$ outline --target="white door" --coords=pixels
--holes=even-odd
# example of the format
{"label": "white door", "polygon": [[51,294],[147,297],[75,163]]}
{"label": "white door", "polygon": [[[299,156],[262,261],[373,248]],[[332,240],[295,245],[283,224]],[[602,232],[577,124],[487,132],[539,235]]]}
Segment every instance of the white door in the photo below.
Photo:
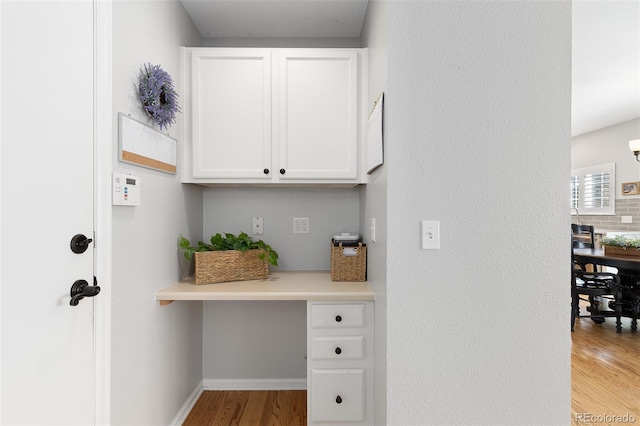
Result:
{"label": "white door", "polygon": [[4,1],[0,4],[1,32],[1,149],[2,219],[1,238],[1,325],[2,385],[0,424],[93,424],[95,407],[94,298],[85,298],[76,306],[70,306],[70,288],[77,279],[93,284],[93,244],[82,254],[72,253],[70,246],[71,237],[79,233],[93,239],[93,147],[94,133],[93,4],[92,0],[74,1]]}

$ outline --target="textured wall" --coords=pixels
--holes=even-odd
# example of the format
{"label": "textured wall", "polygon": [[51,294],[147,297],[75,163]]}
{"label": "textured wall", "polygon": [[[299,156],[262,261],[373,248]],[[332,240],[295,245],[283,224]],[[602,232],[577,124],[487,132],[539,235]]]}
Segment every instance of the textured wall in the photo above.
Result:
{"label": "textured wall", "polygon": [[[570,416],[570,366],[568,214],[567,210],[569,167],[571,59],[571,2],[416,1],[393,1],[389,3],[389,95],[385,100],[387,117],[388,253],[387,300],[387,360],[388,424],[402,425],[415,424],[568,424]],[[441,250],[420,250],[420,220],[441,220]]]}
{"label": "textured wall", "polygon": [[[383,165],[367,177],[367,185],[361,188],[360,215],[361,233],[368,245],[368,282],[376,294],[375,309],[375,348],[374,367],[375,375],[374,400],[376,424],[384,424],[386,419],[386,390],[387,338],[386,315],[387,253],[387,166]],[[370,110],[381,92],[387,92],[388,46],[388,1],[373,0],[369,2],[361,36],[362,46],[368,48],[368,106]],[[376,241],[372,242],[370,227],[372,217],[376,222]],[[387,127],[383,124],[383,134]]]}

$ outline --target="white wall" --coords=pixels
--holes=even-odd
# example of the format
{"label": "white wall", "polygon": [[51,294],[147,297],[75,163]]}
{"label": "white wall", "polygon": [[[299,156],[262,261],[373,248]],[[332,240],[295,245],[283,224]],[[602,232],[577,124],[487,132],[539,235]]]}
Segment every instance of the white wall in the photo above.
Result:
{"label": "white wall", "polygon": [[[112,357],[111,424],[142,425],[169,424],[185,401],[201,380],[202,316],[201,302],[181,302],[161,308],[155,300],[156,291],[173,283],[185,274],[186,266],[177,247],[178,235],[199,236],[202,232],[202,192],[200,188],[181,184],[179,175],[171,175],[115,161],[114,170],[141,176],[142,204],[138,207],[113,207]],[[117,147],[117,113],[122,112],[153,126],[135,96],[135,86],[141,66],[147,62],[160,65],[174,77],[175,86],[179,88],[179,45],[200,45],[201,38],[178,1],[113,1],[113,87],[114,159]],[[176,139],[180,134],[180,122],[170,128],[170,135]]]}
{"label": "white wall", "polygon": [[[368,282],[376,294],[375,312],[374,403],[376,424],[385,424],[387,407],[386,398],[387,331],[386,322],[387,303],[386,298],[387,270],[387,166],[383,165],[368,176],[367,185],[361,188],[360,212],[361,216],[360,222],[361,232],[368,247]],[[373,0],[369,2],[361,35],[362,47],[368,48],[368,100],[367,105],[371,108],[381,92],[387,92],[388,68],[388,1]],[[371,237],[370,226],[372,217],[376,220],[375,243]],[[386,124],[383,123],[383,136],[386,141]]]}
{"label": "white wall", "polygon": [[[209,188],[204,191],[204,240],[215,234],[227,232],[238,234],[241,230],[251,234],[251,218],[255,216],[264,218],[264,235],[252,237],[264,241],[272,246],[280,256],[278,269],[270,266],[270,270],[330,270],[330,242],[333,235],[342,232],[359,232],[359,192],[357,188]],[[203,347],[203,370],[205,382],[220,379],[306,379],[306,304],[293,302],[219,303],[208,303],[204,303]],[[293,217],[310,217],[310,234],[293,234]],[[220,327],[220,323],[232,325]]]}
{"label": "white wall", "polygon": [[[640,117],[621,123],[571,138],[571,168],[579,168],[612,162],[616,163],[616,198],[623,198],[620,183],[640,181],[640,162],[636,161],[635,157],[628,147],[629,140],[640,138]],[[624,196],[625,199],[636,198],[632,196]]]}
{"label": "white wall", "polygon": [[[388,216],[387,335],[388,424],[569,424],[570,415],[570,364],[568,216],[567,207],[570,154],[571,2],[393,1],[389,3],[389,90],[385,101]],[[441,250],[420,250],[420,220],[441,220]]]}

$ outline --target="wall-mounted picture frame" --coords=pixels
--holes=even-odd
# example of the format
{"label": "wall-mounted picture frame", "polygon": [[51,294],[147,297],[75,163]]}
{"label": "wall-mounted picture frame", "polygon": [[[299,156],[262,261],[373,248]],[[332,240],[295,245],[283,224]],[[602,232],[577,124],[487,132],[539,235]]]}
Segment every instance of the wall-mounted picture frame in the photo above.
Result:
{"label": "wall-mounted picture frame", "polygon": [[622,190],[622,195],[640,195],[640,182],[626,182],[621,184]]}

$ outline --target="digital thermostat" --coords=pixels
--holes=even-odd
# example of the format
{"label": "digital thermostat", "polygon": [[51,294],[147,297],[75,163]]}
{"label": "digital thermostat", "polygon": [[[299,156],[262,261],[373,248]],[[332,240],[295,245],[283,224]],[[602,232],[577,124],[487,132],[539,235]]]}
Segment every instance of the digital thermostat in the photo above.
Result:
{"label": "digital thermostat", "polygon": [[113,173],[113,205],[136,206],[140,205],[141,194],[140,183],[140,178],[136,176],[128,175],[117,173]]}

